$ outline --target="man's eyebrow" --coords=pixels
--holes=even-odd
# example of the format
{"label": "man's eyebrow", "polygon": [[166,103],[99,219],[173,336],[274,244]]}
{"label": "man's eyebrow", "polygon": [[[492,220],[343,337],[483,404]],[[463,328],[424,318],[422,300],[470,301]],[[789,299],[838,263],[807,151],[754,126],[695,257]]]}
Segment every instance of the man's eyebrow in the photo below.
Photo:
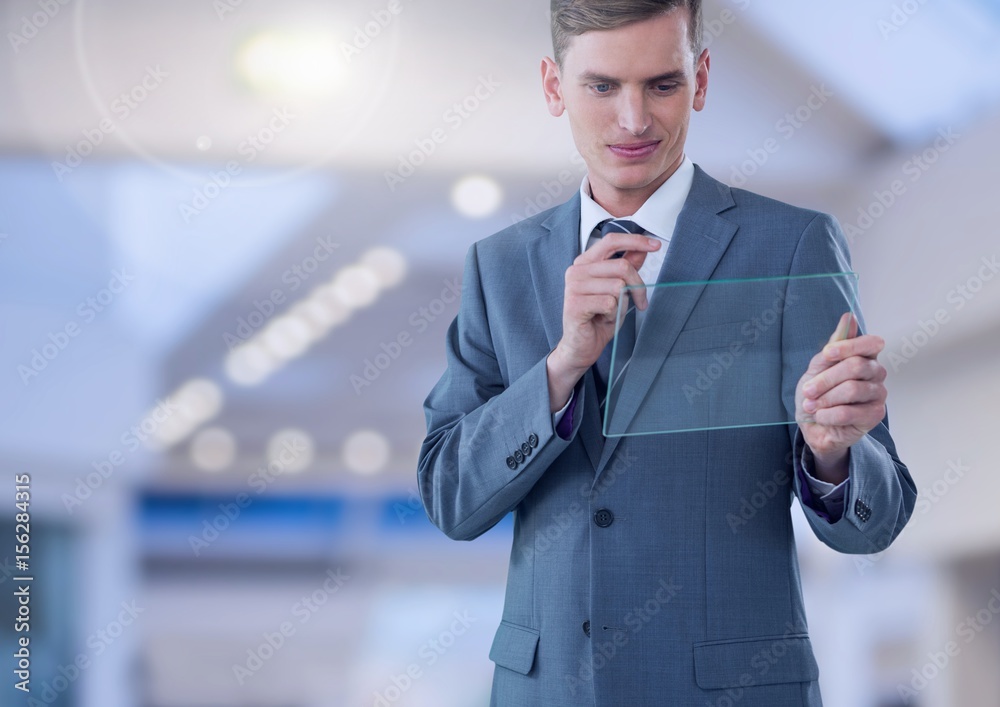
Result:
{"label": "man's eyebrow", "polygon": [[[669,81],[681,81],[685,79],[686,75],[685,71],[678,69],[652,77],[646,80],[645,83],[653,83]],[[622,80],[589,71],[584,73],[580,77],[582,81],[590,83],[601,83],[620,84]]]}
{"label": "man's eyebrow", "polygon": [[670,81],[683,81],[686,79],[687,75],[686,71],[678,69],[654,77],[649,79],[648,83],[652,83]]}

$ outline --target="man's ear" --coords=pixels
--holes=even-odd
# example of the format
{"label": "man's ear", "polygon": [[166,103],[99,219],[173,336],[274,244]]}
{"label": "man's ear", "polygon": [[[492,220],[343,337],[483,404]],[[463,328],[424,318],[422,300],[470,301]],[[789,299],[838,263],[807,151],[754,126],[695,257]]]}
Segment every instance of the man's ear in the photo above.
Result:
{"label": "man's ear", "polygon": [[555,61],[548,57],[542,58],[541,67],[542,83],[546,101],[550,114],[555,117],[560,117],[565,110],[565,105],[562,94],[561,79],[561,73],[559,68]]}
{"label": "man's ear", "polygon": [[695,66],[696,71],[695,76],[695,81],[696,89],[692,108],[696,111],[700,111],[704,109],[706,103],[709,73],[710,69],[710,56],[709,49],[705,47]]}

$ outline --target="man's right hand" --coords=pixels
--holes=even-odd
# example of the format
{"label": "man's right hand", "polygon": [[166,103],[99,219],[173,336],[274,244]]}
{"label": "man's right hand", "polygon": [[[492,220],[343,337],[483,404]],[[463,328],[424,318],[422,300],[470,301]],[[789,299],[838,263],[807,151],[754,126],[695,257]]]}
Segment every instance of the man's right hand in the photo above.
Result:
{"label": "man's right hand", "polygon": [[[566,405],[575,384],[596,361],[615,333],[619,294],[624,286],[635,286],[639,288],[631,291],[637,308],[644,310],[649,306],[644,285],[638,273],[648,253],[659,249],[662,243],[659,239],[636,234],[613,233],[606,236],[575,259],[565,273],[565,283],[562,338],[548,358],[547,367],[552,413]],[[614,258],[614,253],[625,251],[624,257]]]}

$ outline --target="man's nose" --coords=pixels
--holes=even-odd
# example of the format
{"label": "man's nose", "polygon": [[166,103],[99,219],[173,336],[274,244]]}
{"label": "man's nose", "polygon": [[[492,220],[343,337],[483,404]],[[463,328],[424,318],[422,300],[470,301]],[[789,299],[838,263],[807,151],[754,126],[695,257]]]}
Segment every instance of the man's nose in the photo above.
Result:
{"label": "man's nose", "polygon": [[650,124],[650,116],[644,91],[623,91],[622,96],[622,104],[619,111],[619,126],[636,137],[642,135],[648,128]]}

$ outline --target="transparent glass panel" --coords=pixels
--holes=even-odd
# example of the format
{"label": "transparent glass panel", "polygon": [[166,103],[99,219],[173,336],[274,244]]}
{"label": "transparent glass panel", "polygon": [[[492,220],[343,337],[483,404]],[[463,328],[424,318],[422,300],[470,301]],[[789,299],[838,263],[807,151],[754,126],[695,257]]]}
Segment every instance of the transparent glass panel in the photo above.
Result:
{"label": "transparent glass panel", "polygon": [[[613,343],[609,391],[603,413],[604,436],[627,436],[795,423],[794,389],[812,359],[836,333],[839,339],[847,338],[847,327],[838,328],[844,314],[851,312],[863,327],[857,304],[858,276],[854,273],[835,273],[805,276],[654,284],[643,288],[651,304],[639,319],[640,328],[632,351],[619,338],[624,330],[620,325]],[[637,287],[625,287],[619,299],[618,323],[623,322]]]}

